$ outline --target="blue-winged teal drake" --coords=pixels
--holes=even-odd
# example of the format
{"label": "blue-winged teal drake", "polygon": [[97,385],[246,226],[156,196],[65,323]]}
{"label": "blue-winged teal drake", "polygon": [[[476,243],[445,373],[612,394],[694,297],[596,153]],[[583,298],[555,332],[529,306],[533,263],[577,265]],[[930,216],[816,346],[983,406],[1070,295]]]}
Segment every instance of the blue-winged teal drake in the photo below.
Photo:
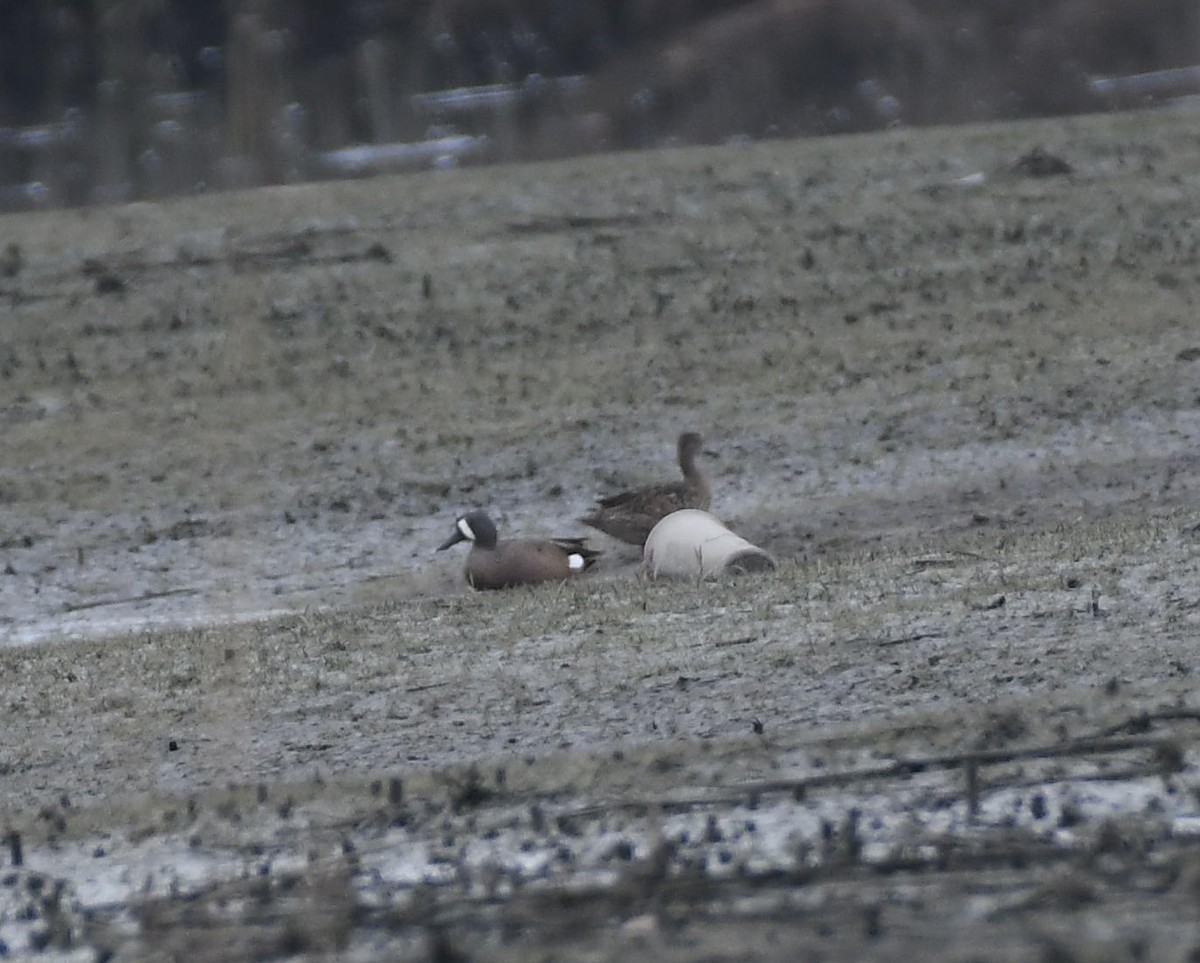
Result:
{"label": "blue-winged teal drake", "polygon": [[480,510],[457,517],[454,535],[437,549],[442,551],[461,541],[470,541],[472,546],[466,560],[465,573],[467,582],[477,590],[501,589],[550,581],[561,581],[584,572],[593,565],[601,553],[587,548],[583,538],[517,539],[499,540],[495,525],[488,515]]}
{"label": "blue-winged teal drake", "polygon": [[703,438],[694,431],[679,435],[677,446],[677,458],[683,477],[682,481],[651,486],[599,499],[596,508],[589,514],[580,518],[581,522],[629,544],[642,546],[655,524],[662,518],[678,510],[692,508],[707,511],[711,504],[711,488],[696,463],[697,456],[703,451]]}

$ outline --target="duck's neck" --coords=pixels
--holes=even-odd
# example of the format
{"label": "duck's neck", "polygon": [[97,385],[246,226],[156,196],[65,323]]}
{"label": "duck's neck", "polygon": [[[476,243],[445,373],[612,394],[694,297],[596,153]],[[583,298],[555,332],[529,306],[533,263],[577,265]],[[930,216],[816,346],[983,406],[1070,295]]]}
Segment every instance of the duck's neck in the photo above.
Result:
{"label": "duck's neck", "polygon": [[680,459],[680,467],[684,480],[690,485],[702,492],[708,493],[709,487],[706,479],[696,463],[695,455]]}

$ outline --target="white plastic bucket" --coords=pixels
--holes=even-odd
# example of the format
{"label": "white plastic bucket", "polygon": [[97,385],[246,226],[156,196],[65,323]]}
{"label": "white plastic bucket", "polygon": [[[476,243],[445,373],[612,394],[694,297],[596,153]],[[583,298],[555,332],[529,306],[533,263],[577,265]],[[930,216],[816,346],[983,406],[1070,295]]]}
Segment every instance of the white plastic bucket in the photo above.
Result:
{"label": "white plastic bucket", "polygon": [[650,578],[718,578],[725,574],[775,571],[777,563],[770,554],[734,533],[710,513],[695,509],[684,509],[665,516],[654,527],[647,538],[643,551],[643,572]]}

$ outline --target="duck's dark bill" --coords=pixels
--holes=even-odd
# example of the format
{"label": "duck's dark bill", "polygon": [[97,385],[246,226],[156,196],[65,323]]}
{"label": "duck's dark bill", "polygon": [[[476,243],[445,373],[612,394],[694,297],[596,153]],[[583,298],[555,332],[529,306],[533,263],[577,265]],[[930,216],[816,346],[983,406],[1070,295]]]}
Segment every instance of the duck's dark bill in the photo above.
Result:
{"label": "duck's dark bill", "polygon": [[438,547],[437,551],[441,551],[447,549],[457,543],[466,539],[466,537],[460,530],[456,529],[455,532],[448,540]]}

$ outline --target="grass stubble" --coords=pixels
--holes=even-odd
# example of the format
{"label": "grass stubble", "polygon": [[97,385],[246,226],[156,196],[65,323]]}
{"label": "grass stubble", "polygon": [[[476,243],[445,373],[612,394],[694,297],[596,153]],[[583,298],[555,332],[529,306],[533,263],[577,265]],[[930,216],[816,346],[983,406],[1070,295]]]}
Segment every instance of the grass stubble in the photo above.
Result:
{"label": "grass stubble", "polygon": [[[1179,830],[1195,808],[1194,332],[1196,176],[1184,162],[1197,137],[1191,116],[1134,115],[703,151],[679,151],[357,184],[336,184],[13,219],[29,267],[12,284],[13,330],[4,346],[6,462],[2,485],[11,599],[41,597],[67,609],[98,597],[191,588],[216,617],[198,628],[55,640],[2,652],[8,940],[108,958],[580,958],[889,958],[915,950],[949,959],[970,942],[1000,960],[1063,952],[1169,958],[1197,945],[1195,845]],[[471,596],[458,587],[458,559],[430,561],[443,529],[464,504],[496,504],[514,531],[574,518],[594,492],[669,467],[670,439],[689,426],[716,441],[718,511],[783,561],[777,576],[715,583],[645,583],[616,546],[597,578],[530,591]],[[1016,177],[1011,163],[1037,145],[1070,159],[1070,178]],[[248,598],[296,611],[239,625],[219,617]],[[1088,786],[1131,787],[1108,811]],[[955,183],[982,169],[983,187]]]}

